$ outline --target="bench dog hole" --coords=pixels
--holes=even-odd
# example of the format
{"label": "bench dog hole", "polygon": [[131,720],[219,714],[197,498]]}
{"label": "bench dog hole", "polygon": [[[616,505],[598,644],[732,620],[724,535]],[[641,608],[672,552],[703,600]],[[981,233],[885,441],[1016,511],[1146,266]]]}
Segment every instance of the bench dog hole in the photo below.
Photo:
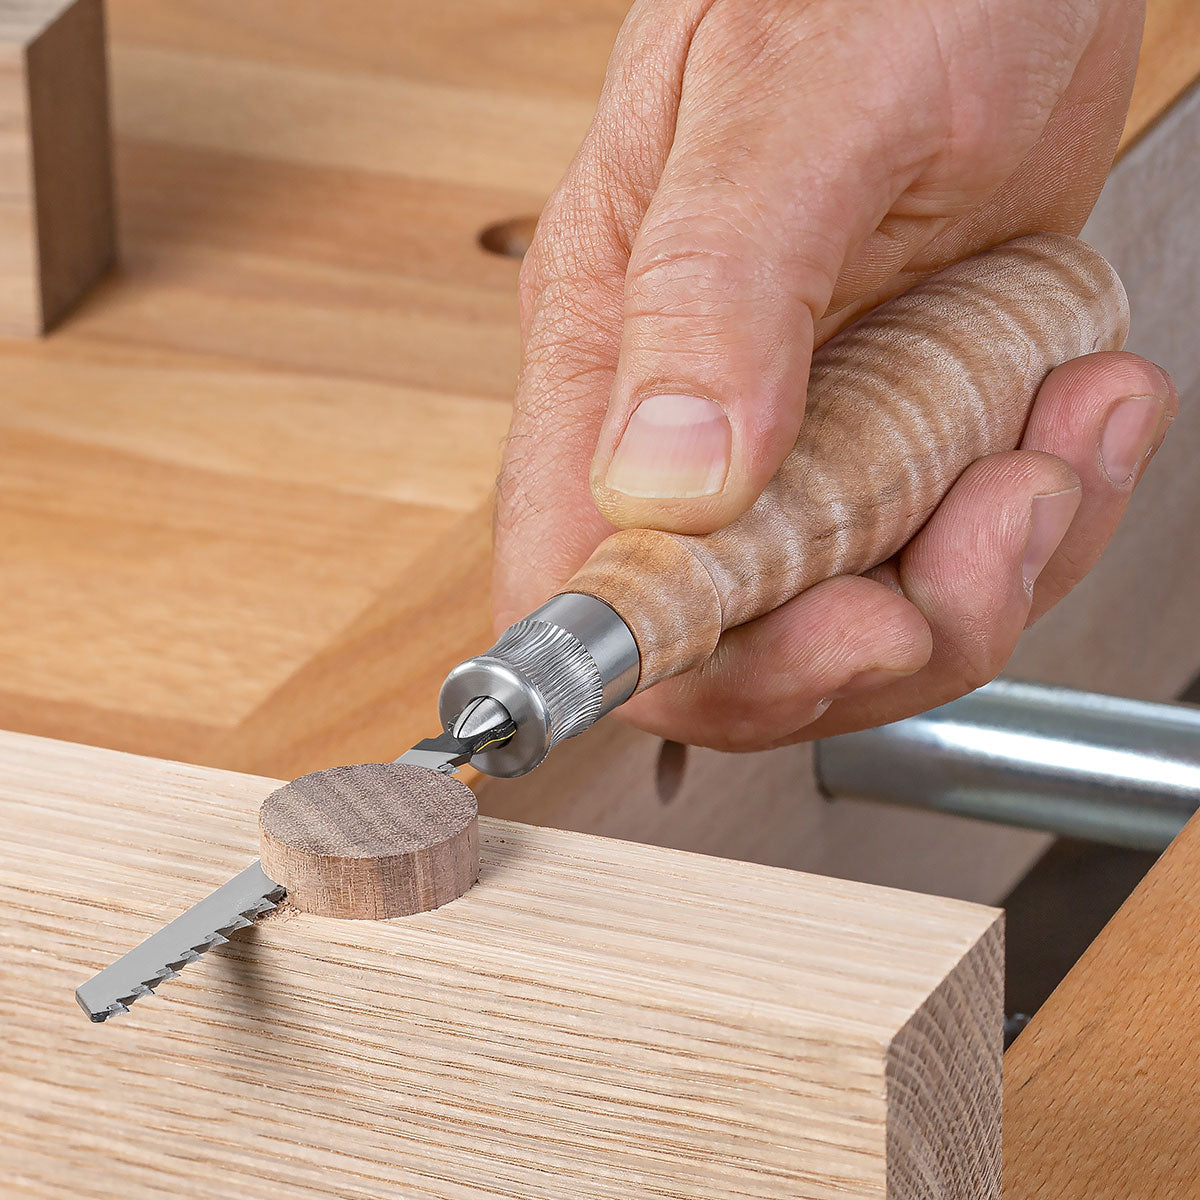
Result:
{"label": "bench dog hole", "polygon": [[493,254],[519,259],[523,258],[529,247],[537,224],[537,216],[522,216],[495,223],[484,228],[478,235],[478,243],[485,250]]}
{"label": "bench dog hole", "polygon": [[682,785],[687,763],[688,747],[676,741],[664,740],[659,751],[656,767],[656,787],[658,798],[663,805],[668,804],[674,800]]}

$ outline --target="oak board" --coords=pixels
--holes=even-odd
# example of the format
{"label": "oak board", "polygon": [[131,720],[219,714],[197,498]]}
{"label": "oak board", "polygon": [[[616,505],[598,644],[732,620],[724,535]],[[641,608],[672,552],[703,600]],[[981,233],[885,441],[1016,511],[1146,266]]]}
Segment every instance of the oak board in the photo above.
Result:
{"label": "oak board", "polygon": [[104,1025],[89,1024],[71,995],[76,984],[254,858],[257,808],[274,781],[13,734],[0,734],[0,1010],[0,1174],[7,1196],[137,1200],[174,1193],[199,1199],[387,1196],[719,1200],[837,1200],[843,1196],[998,1200],[1002,915],[974,905],[496,820],[480,819],[482,877],[465,896],[434,911],[389,921],[344,921],[283,908]]}

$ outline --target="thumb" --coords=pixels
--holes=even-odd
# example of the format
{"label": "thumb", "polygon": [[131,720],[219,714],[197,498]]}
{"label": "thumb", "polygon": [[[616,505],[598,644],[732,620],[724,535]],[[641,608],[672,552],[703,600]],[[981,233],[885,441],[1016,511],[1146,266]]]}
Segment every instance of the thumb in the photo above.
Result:
{"label": "thumb", "polygon": [[591,469],[592,494],[601,513],[617,527],[650,526],[682,533],[705,533],[726,525],[751,506],[796,442],[803,414],[815,318],[825,307],[840,263],[796,263],[794,253],[785,256],[755,209],[763,204],[760,183],[742,175],[737,184],[715,185],[702,177],[728,177],[730,169],[709,158],[706,171],[689,162],[664,176],[633,246],[626,278],[621,346],[614,381]]}
{"label": "thumb", "polygon": [[[816,319],[825,311],[848,252],[868,235],[897,192],[910,182],[895,165],[896,122],[866,121],[853,130],[833,111],[795,101],[789,113],[772,115],[763,103],[777,103],[778,87],[744,88],[731,102],[728,85],[702,77],[690,85],[685,76],[673,145],[631,250],[625,281],[623,321],[616,374],[591,469],[592,496],[604,517],[619,527],[649,526],[681,533],[705,533],[725,526],[751,506],[796,442],[803,415]],[[880,130],[891,128],[890,148]]]}

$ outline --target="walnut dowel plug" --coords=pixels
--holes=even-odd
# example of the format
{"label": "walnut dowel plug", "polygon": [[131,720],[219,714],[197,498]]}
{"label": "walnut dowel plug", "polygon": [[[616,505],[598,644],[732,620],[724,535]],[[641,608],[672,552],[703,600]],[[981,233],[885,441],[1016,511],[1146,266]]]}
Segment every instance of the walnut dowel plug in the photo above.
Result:
{"label": "walnut dowel plug", "polygon": [[827,577],[861,573],[892,555],[918,531],[964,468],[983,455],[1017,447],[1036,391],[1051,368],[1086,353],[1122,347],[1129,324],[1122,284],[1107,263],[1086,244],[1061,235],[1036,235],[1016,240],[945,270],[869,314],[821,348],[814,357],[806,413],[796,447],[752,509],[730,527],[697,538],[647,530],[625,530],[608,537],[564,590],[600,598],[622,617],[636,640],[641,663],[638,690],[704,662],[724,630],[759,617]]}
{"label": "walnut dowel plug", "polygon": [[260,810],[260,847],[263,870],[287,890],[289,903],[303,911],[342,918],[375,919],[399,917],[433,909],[461,896],[477,881],[479,870],[477,807],[473,792],[458,779],[417,765],[386,763],[339,767],[306,775],[268,795]]}

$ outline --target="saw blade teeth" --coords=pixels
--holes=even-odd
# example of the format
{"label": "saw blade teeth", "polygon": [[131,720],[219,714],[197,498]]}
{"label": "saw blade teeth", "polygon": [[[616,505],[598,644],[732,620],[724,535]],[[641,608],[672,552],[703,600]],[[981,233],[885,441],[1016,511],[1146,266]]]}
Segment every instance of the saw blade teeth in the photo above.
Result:
{"label": "saw blade teeth", "polygon": [[76,992],[76,998],[91,1020],[98,1023],[126,1011],[135,1001],[151,994],[165,980],[178,978],[183,968],[200,959],[205,952],[229,943],[228,934],[252,926],[256,917],[275,908],[285,891],[262,871],[261,864],[255,863],[80,987]]}

